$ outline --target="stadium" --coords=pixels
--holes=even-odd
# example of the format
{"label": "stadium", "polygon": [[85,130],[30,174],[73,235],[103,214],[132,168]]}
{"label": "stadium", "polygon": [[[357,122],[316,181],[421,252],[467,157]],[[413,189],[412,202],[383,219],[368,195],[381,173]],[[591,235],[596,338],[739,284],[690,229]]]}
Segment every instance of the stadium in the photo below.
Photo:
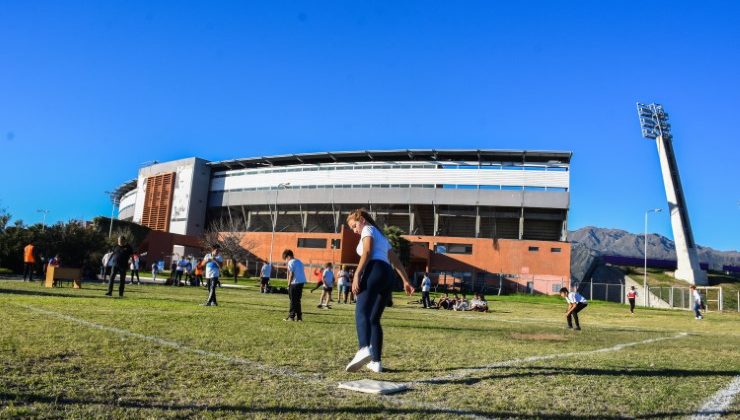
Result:
{"label": "stadium", "polygon": [[162,234],[143,245],[154,258],[166,259],[178,255],[199,254],[198,239],[215,221],[226,221],[232,230],[246,233],[254,259],[246,262],[250,272],[260,261],[278,261],[284,248],[293,248],[309,270],[327,262],[353,265],[358,259],[354,249],[359,238],[343,224],[348,212],[364,206],[380,225],[397,226],[410,243],[409,274],[431,273],[438,284],[469,290],[512,288],[550,294],[570,282],[570,247],[566,240],[569,204],[570,152],[507,150],[380,150],[376,151],[325,152],[248,158],[211,162],[198,157],[153,164],[140,168],[136,178],[119,186],[112,195],[120,219],[136,222]]}

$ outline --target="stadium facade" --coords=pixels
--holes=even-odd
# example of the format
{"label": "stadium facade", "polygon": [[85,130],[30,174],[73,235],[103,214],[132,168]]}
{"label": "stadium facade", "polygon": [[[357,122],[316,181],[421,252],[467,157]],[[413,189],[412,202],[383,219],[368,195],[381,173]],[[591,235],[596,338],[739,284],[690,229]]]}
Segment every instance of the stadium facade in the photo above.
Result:
{"label": "stadium facade", "polygon": [[[226,221],[232,230],[243,232],[256,261],[269,260],[278,261],[283,248],[292,248],[309,268],[330,261],[336,264],[352,264],[358,262],[354,249],[359,239],[344,224],[345,216],[353,209],[364,207],[374,216],[378,224],[398,226],[411,243],[410,273],[431,272],[441,283],[456,284],[472,290],[501,283],[502,279],[539,292],[550,293],[570,282],[570,246],[566,241],[570,191],[570,152],[489,150],[382,150],[374,151],[327,152],[248,158],[214,162],[193,158],[149,165],[140,169],[137,178],[123,184],[115,190],[114,199],[119,205],[119,217],[190,240],[180,241],[190,245],[216,220]],[[197,252],[175,244],[171,254]]]}

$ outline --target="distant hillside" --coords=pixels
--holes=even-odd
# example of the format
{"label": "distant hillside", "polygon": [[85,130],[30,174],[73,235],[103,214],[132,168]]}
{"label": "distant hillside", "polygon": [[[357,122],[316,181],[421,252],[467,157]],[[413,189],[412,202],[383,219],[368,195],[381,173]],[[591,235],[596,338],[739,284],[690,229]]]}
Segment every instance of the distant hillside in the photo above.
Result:
{"label": "distant hillside", "polygon": [[[617,229],[598,228],[589,226],[578,230],[569,232],[568,241],[580,244],[603,255],[607,255],[644,258],[644,240],[642,234],[638,235]],[[729,265],[740,266],[740,252],[734,251],[718,251],[711,248],[699,246],[698,251],[700,262],[707,262],[712,270],[721,270],[723,265]],[[675,260],[675,246],[673,241],[663,236],[656,234],[647,234],[648,257],[652,259]]]}

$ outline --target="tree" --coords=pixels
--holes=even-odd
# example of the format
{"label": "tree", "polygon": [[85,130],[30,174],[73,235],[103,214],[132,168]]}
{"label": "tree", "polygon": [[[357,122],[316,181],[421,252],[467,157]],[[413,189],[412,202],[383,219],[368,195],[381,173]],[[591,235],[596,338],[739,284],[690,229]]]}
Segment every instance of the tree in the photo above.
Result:
{"label": "tree", "polygon": [[396,226],[385,225],[383,229],[384,234],[390,243],[395,253],[396,252],[404,266],[408,266],[410,259],[410,250],[411,242],[401,236],[404,234],[402,229]]}
{"label": "tree", "polygon": [[211,249],[213,245],[218,244],[221,246],[221,252],[226,259],[230,259],[233,264],[233,272],[234,282],[237,283],[238,269],[238,263],[243,262],[246,266],[250,257],[253,256],[252,250],[256,249],[258,245],[256,241],[247,236],[247,232],[239,231],[239,225],[231,220],[221,219],[212,221],[201,237],[201,242],[204,248]]}

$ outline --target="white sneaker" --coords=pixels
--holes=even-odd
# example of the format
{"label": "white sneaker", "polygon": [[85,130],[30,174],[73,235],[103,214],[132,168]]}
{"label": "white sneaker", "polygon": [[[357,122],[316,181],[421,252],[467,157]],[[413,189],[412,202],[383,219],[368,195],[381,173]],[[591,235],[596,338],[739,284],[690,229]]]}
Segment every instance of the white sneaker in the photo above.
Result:
{"label": "white sneaker", "polygon": [[350,372],[354,372],[360,369],[362,365],[366,364],[371,358],[370,350],[369,347],[364,347],[358,350],[358,351],[352,360],[346,367],[346,371]]}
{"label": "white sneaker", "polygon": [[383,371],[382,364],[380,361],[376,362],[372,361],[366,365],[367,368],[372,371],[376,373],[380,373]]}

